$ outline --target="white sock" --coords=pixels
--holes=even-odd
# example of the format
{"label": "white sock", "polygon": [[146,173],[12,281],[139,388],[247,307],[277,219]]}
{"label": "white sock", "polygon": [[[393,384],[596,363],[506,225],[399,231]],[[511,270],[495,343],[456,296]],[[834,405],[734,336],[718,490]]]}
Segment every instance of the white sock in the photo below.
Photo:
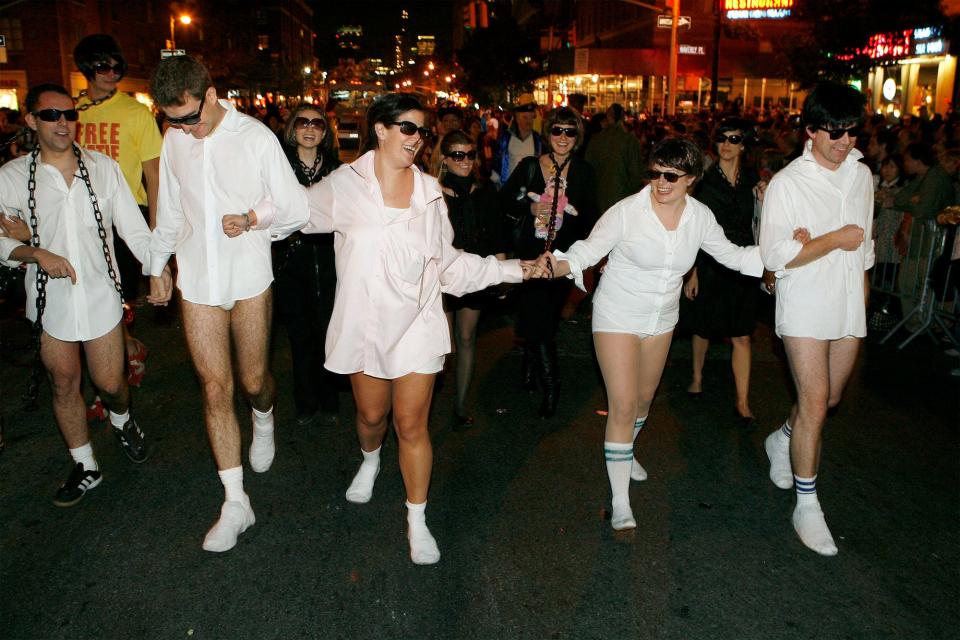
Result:
{"label": "white sock", "polygon": [[781,428],[769,434],[764,442],[764,447],[770,463],[769,477],[776,486],[782,489],[790,489],[793,485],[793,477],[790,456],[790,435],[792,431],[789,423],[785,421]]}
{"label": "white sock", "polygon": [[366,452],[361,449],[363,456],[363,460],[345,495],[347,500],[354,503],[367,503],[371,498],[374,485],[380,469],[380,454],[382,446],[370,452]]}
{"label": "white sock", "polygon": [[440,560],[440,552],[436,542],[425,523],[425,514],[426,502],[419,504],[413,504],[407,501],[406,506],[408,510],[408,537],[411,560],[416,564],[421,565],[434,564]]}
{"label": "white sock", "polygon": [[808,478],[794,475],[794,480],[797,496],[797,503],[792,518],[794,528],[804,545],[822,555],[831,556],[836,555],[838,550],[826,523],[816,492],[816,475]]}
{"label": "white sock", "polygon": [[225,491],[225,501],[221,508],[220,518],[207,533],[204,539],[203,546],[204,550],[215,552],[223,552],[233,548],[236,544],[238,536],[255,523],[255,517],[248,498],[243,489],[243,471],[242,466],[218,472]]}
{"label": "white sock", "polygon": [[92,444],[89,442],[81,446],[68,451],[75,463],[82,463],[85,471],[98,471],[99,469],[98,464],[93,454]]}
{"label": "white sock", "polygon": [[611,521],[612,527],[616,530],[635,528],[636,524],[629,502],[629,487],[633,447],[633,443],[618,443],[605,441],[604,446],[607,471],[612,493],[612,516]]}
{"label": "white sock", "polygon": [[266,472],[271,467],[275,454],[273,407],[266,412],[260,412],[254,407],[252,411],[253,425],[253,438],[249,452],[249,459],[252,470],[259,473]]}
{"label": "white sock", "polygon": [[112,411],[108,411],[111,425],[115,428],[122,428],[126,424],[129,419],[129,410],[121,414],[117,414]]}
{"label": "white sock", "polygon": [[[643,481],[647,479],[648,475],[645,469],[640,465],[635,456],[633,457],[630,476],[633,481]],[[648,416],[636,419],[633,431],[633,441],[635,442],[638,435],[644,426]]]}

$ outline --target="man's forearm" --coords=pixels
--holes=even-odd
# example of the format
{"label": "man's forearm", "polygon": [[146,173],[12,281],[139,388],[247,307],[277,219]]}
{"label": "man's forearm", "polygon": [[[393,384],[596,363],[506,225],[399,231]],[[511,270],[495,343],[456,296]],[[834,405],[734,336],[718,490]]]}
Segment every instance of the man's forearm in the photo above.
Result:
{"label": "man's forearm", "polygon": [[833,239],[833,234],[831,232],[810,240],[804,244],[801,250],[786,266],[787,269],[800,267],[815,261],[821,258],[836,249],[837,246]]}

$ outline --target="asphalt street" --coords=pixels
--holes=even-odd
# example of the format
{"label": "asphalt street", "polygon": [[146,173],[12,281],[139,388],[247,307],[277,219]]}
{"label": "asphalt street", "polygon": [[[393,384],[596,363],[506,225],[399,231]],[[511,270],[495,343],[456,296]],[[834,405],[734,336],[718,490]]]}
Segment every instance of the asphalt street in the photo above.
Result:
{"label": "asphalt street", "polygon": [[[0,638],[251,638],[818,639],[957,639],[960,626],[960,469],[958,381],[947,372],[959,364],[928,339],[917,340],[902,352],[869,339],[839,412],[828,420],[819,480],[819,497],[841,552],[834,558],[819,557],[801,545],[789,524],[794,498],[769,482],[762,440],[783,419],[792,399],[781,348],[766,326],[757,330],[752,395],[758,425],[745,427],[734,420],[728,345],[711,348],[702,399],[688,399],[690,340],[677,338],[637,453],[651,478],[630,488],[638,529],[615,535],[607,518],[609,491],[602,452],[605,401],[593,359],[588,318],[583,313],[561,326],[563,391],[558,417],[547,422],[536,417],[537,398],[518,389],[519,360],[509,316],[490,316],[482,322],[475,399],[476,427],[466,431],[451,430],[452,374],[436,394],[431,424],[436,459],[427,520],[443,554],[437,566],[415,567],[407,557],[404,499],[394,437],[387,440],[373,500],[364,506],[347,503],[342,496],[359,462],[351,396],[343,391],[339,426],[294,427],[289,348],[283,331],[276,331],[272,360],[279,387],[277,459],[265,475],[245,469],[245,484],[258,520],[228,554],[203,552],[201,538],[218,514],[223,495],[203,429],[200,395],[177,316],[141,309],[134,331],[151,349],[146,380],[135,392],[135,414],[151,441],[152,457],[140,467],[128,462],[104,424],[93,426],[92,438],[105,481],[74,508],[55,508],[50,499],[71,468],[69,457],[51,416],[49,388],[43,388],[39,411],[24,411],[20,397],[30,367],[29,336],[23,321],[2,320],[0,362],[6,449],[0,456]],[[243,417],[245,451],[251,437],[249,418]],[[248,405],[238,398],[240,416],[249,416]]]}

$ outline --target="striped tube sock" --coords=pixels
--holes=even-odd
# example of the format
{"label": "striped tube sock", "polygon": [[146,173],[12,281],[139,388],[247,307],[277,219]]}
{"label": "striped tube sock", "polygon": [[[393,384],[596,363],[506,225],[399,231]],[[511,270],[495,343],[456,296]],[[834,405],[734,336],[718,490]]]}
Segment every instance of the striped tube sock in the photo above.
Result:
{"label": "striped tube sock", "polygon": [[[643,481],[647,479],[648,475],[646,471],[634,456],[632,462],[630,478],[635,481]],[[647,416],[636,419],[633,431],[633,440],[635,441],[640,432],[643,428],[647,419]]]}
{"label": "striped tube sock", "polygon": [[829,556],[837,555],[838,550],[825,521],[824,515],[819,503],[816,490],[816,482],[817,476],[805,477],[794,475],[794,480],[797,496],[797,503],[792,518],[794,528],[804,545],[822,555]]}
{"label": "striped tube sock", "polygon": [[785,439],[789,440],[792,435],[792,428],[788,421],[785,421],[781,427],[780,432]]}
{"label": "striped tube sock", "polygon": [[630,472],[633,459],[632,453],[633,443],[620,443],[605,441],[604,447],[606,466],[612,494],[612,515],[611,524],[615,530],[635,528],[636,522],[633,516],[629,500],[629,492]]}

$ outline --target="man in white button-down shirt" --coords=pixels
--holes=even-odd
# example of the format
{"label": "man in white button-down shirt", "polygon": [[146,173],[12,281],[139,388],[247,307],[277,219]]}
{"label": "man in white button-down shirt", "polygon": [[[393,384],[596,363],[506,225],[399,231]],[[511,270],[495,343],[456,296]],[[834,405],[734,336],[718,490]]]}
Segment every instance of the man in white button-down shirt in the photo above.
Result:
{"label": "man in white button-down shirt", "polygon": [[[147,262],[150,233],[117,163],[102,154],[74,145],[78,115],[72,99],[62,86],[38,85],[28,92],[26,122],[37,134],[39,150],[0,166],[0,210],[6,215],[0,240],[0,261],[9,266],[26,263],[27,317],[40,327],[40,357],[52,384],[54,417],[74,460],[74,469],[53,500],[57,506],[72,506],[103,479],[91,445],[81,390],[81,346],[92,381],[109,411],[110,421],[126,455],[135,463],[145,462],[147,454],[143,433],[129,414],[129,395],[125,367],[120,286],[116,271],[113,232],[114,226],[140,263]],[[169,270],[159,272],[161,282],[170,280]]]}
{"label": "man in white button-down shirt", "polygon": [[[794,526],[803,544],[823,555],[835,555],[838,551],[824,518],[815,489],[823,427],[827,410],[837,405],[854,366],[862,338],[866,335],[865,307],[870,285],[866,272],[874,263],[871,231],[873,212],[873,187],[870,171],[858,160],[863,156],[854,148],[864,110],[864,96],[849,86],[823,82],[809,95],[803,106],[803,121],[808,138],[803,155],[775,176],[766,191],[761,221],[760,248],[765,267],[777,276],[776,332],[782,337],[797,392],[797,401],[784,425],[765,439],[765,448],[771,462],[770,479],[782,489],[796,488],[797,504],[792,517]],[[803,245],[792,237],[796,228],[808,229],[811,240]]]}
{"label": "man in white button-down shirt", "polygon": [[[150,85],[154,98],[170,124],[161,152],[157,226],[151,243],[152,275],[157,275],[172,253],[176,253],[185,335],[203,389],[207,432],[226,495],[220,518],[207,534],[202,548],[219,553],[235,546],[239,534],[255,523],[254,513],[243,487],[240,432],[234,406],[231,336],[235,350],[240,382],[252,406],[253,438],[249,454],[251,468],[256,472],[267,472],[274,458],[273,412],[274,386],[268,363],[272,301],[271,240],[285,237],[305,224],[308,213],[305,191],[298,182],[274,134],[262,123],[238,112],[230,102],[219,100],[206,67],[185,55],[161,61]],[[171,295],[155,277],[150,286],[161,298]]]}

